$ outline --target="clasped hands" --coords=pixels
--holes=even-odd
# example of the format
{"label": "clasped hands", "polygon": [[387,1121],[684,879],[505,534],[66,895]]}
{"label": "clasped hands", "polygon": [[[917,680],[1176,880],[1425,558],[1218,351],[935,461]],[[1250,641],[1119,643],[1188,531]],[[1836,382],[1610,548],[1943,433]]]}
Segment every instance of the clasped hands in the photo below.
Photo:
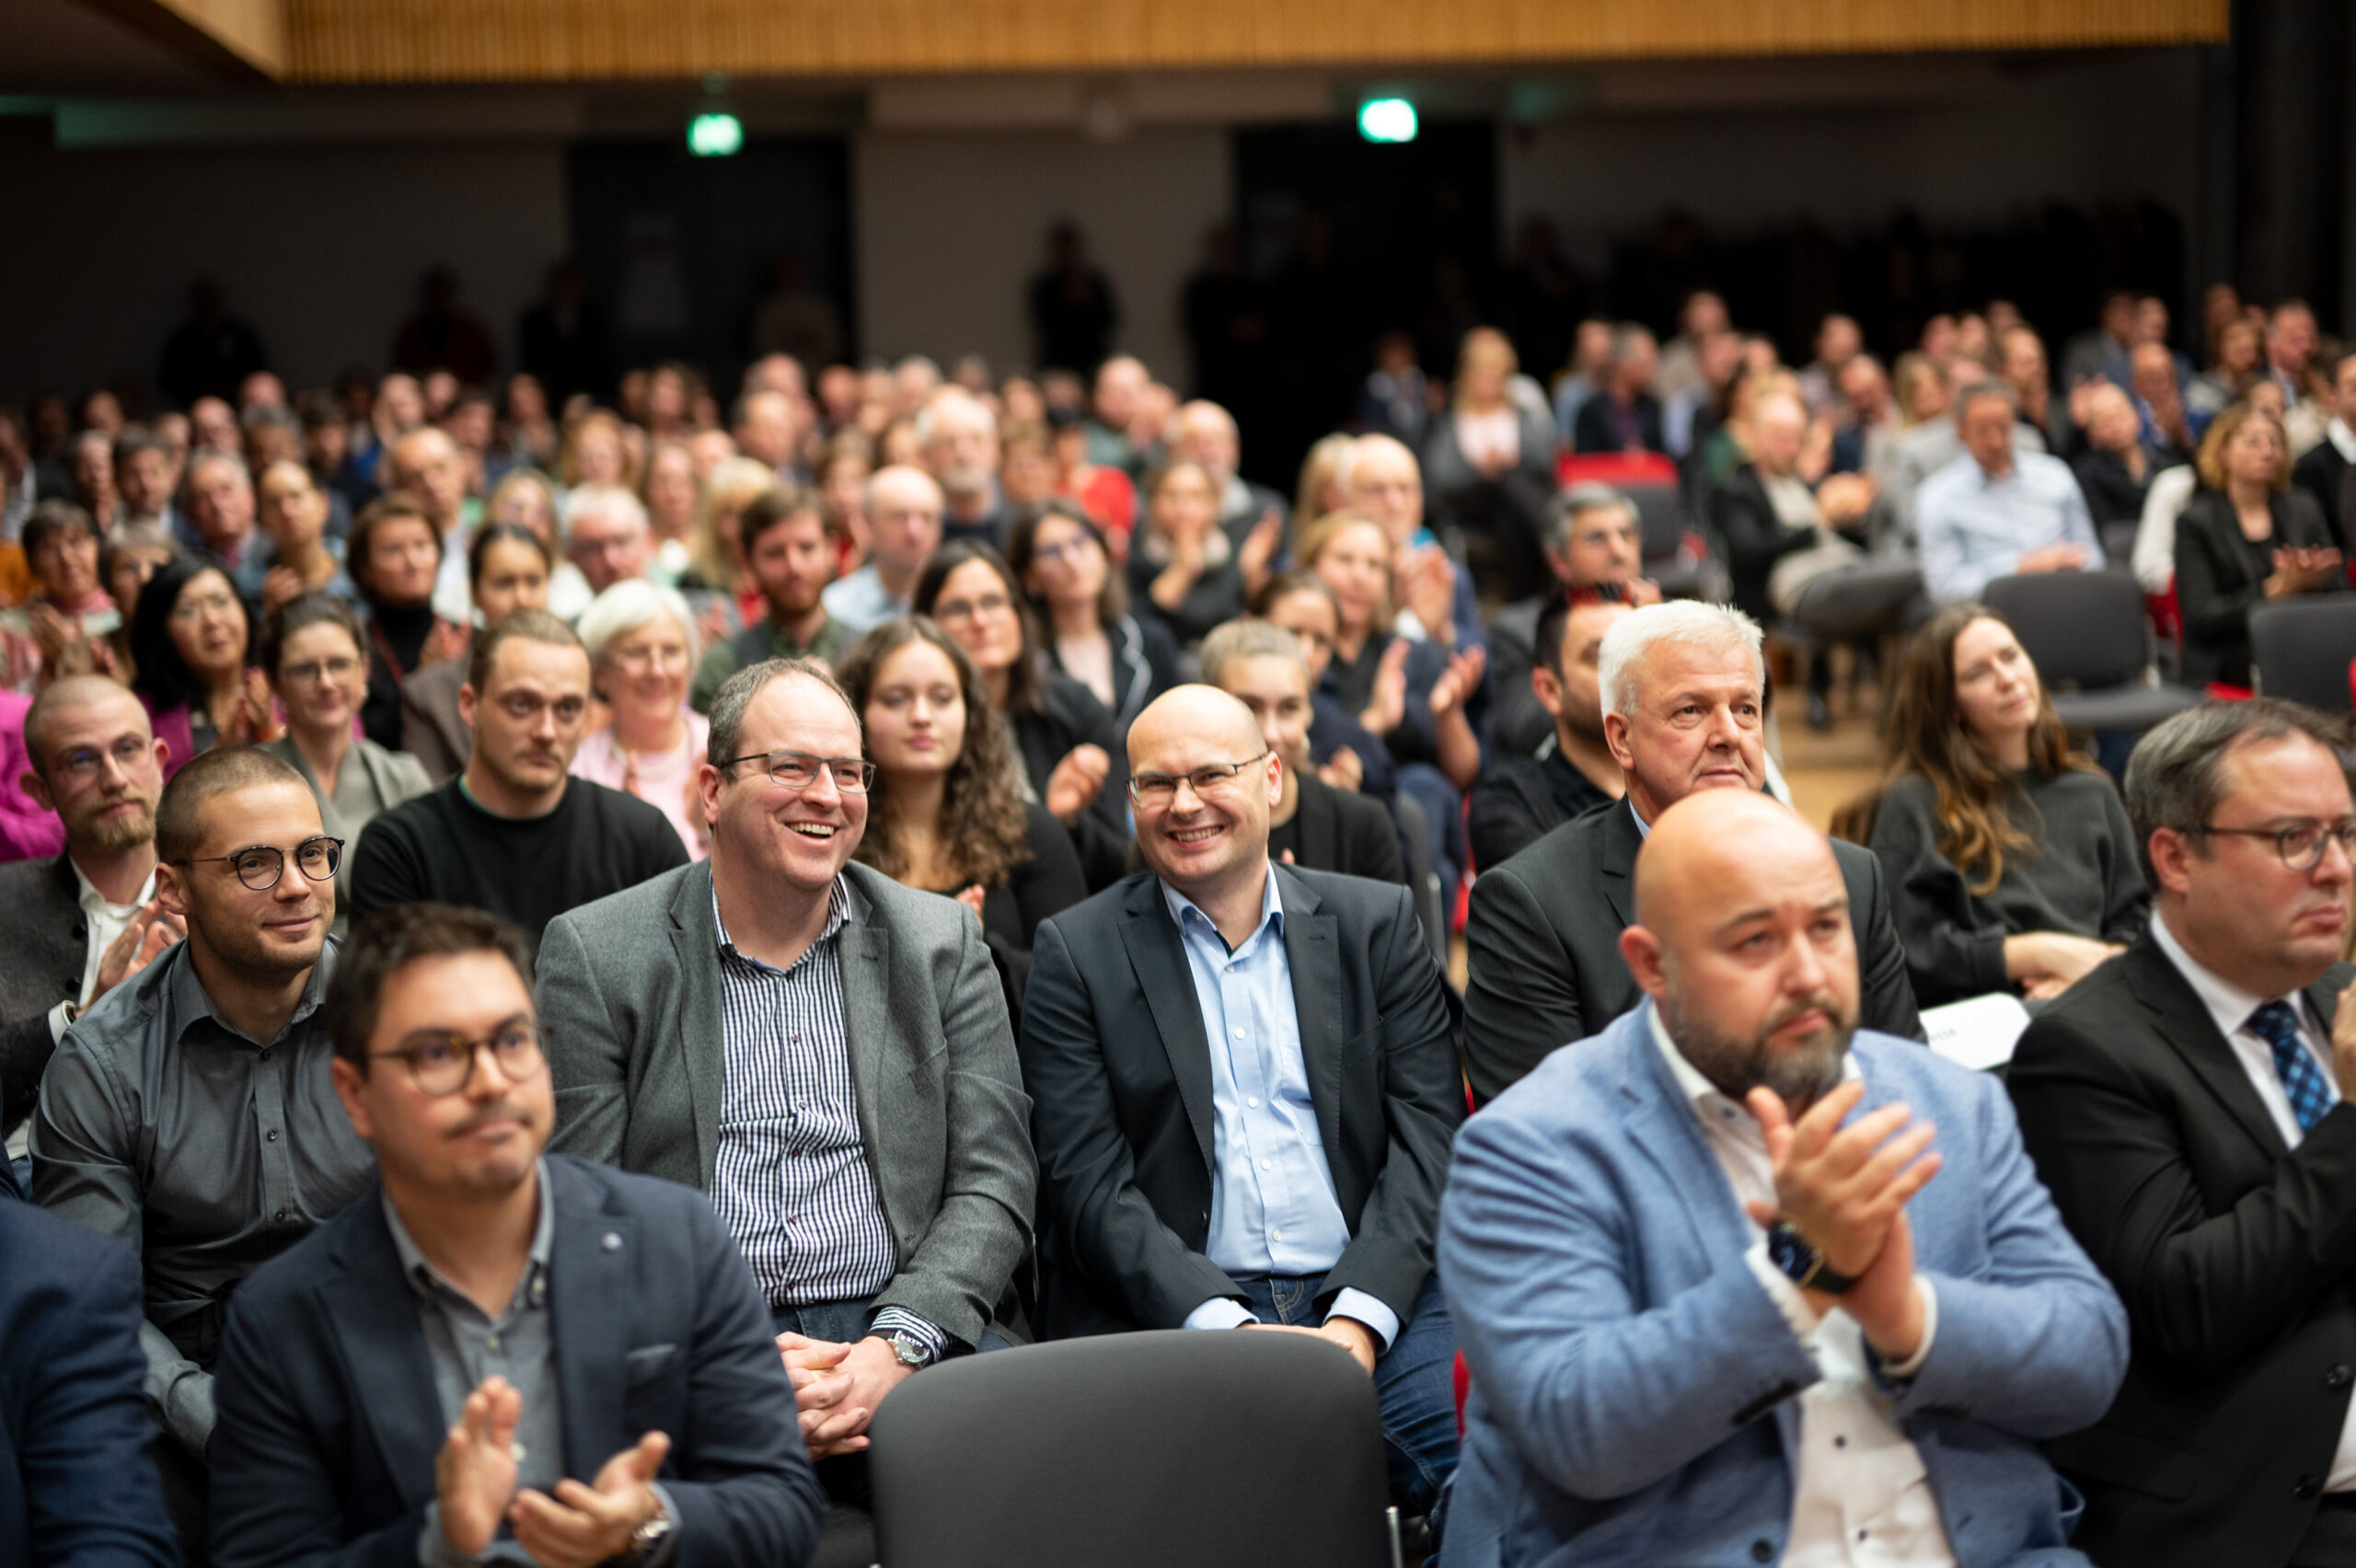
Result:
{"label": "clasped hands", "polygon": [[1343,1316],[1334,1316],[1319,1326],[1274,1324],[1255,1321],[1241,1324],[1239,1328],[1298,1334],[1319,1339],[1338,1345],[1349,1354],[1364,1372],[1372,1375],[1381,1344],[1373,1331],[1357,1320]]}
{"label": "clasped hands", "polygon": [[637,1531],[654,1517],[662,1505],[651,1488],[671,1447],[666,1434],[649,1431],[637,1444],[607,1458],[591,1486],[568,1478],[557,1483],[552,1496],[531,1488],[517,1492],[518,1463],[513,1444],[522,1408],[521,1395],[504,1378],[494,1376],[483,1380],[468,1396],[435,1459],[435,1477],[441,1531],[453,1550],[479,1557],[494,1540],[502,1519],[513,1528],[515,1541],[546,1568],[588,1568],[627,1552]]}
{"label": "clasped hands", "polygon": [[816,1459],[861,1451],[869,1447],[867,1429],[881,1401],[912,1372],[885,1340],[872,1336],[850,1343],[829,1342],[786,1332],[776,1336],[776,1343],[795,1392],[798,1424],[810,1458]]}
{"label": "clasped hands", "polygon": [[1819,1316],[1838,1306],[1857,1322],[1866,1343],[1886,1361],[1905,1362],[1920,1352],[1925,1323],[1905,1204],[1938,1172],[1942,1157],[1927,1150],[1936,1132],[1901,1102],[1883,1106],[1843,1128],[1842,1121],[1864,1096],[1863,1082],[1842,1082],[1793,1122],[1782,1099],[1772,1089],[1754,1088],[1746,1101],[1761,1126],[1773,1170],[1776,1202],[1747,1204],[1750,1216],[1764,1226],[1783,1221],[1818,1251],[1831,1269],[1857,1282],[1847,1293],[1835,1297],[1815,1289],[1803,1293]]}

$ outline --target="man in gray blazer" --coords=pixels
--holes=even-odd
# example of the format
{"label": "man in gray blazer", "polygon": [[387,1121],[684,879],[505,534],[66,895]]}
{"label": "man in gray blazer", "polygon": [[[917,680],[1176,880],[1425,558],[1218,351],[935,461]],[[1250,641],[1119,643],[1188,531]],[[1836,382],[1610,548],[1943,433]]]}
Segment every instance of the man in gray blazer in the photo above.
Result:
{"label": "man in gray blazer", "polygon": [[[858,1455],[877,1404],[900,1380],[952,1354],[996,1346],[990,1319],[1030,1243],[1036,1171],[1008,1011],[979,923],[955,901],[905,888],[851,859],[866,824],[872,766],[862,759],[860,720],[822,664],[776,659],[738,671],[715,697],[699,789],[712,832],[712,857],[558,917],[541,940],[537,981],[560,1123],[552,1148],[695,1186],[710,1195],[770,1304],[814,1460]],[[859,1500],[864,1460],[819,1466],[830,1493]]]}

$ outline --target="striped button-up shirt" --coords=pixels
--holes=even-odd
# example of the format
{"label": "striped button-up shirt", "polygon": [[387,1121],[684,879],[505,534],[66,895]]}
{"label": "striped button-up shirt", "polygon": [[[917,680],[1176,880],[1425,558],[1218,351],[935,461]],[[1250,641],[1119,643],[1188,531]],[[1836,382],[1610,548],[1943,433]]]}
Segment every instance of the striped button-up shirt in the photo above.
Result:
{"label": "striped button-up shirt", "polygon": [[[850,1067],[839,964],[839,934],[849,915],[848,887],[838,876],[830,894],[827,921],[820,937],[785,971],[738,951],[729,937],[714,894],[713,916],[721,969],[723,1067],[712,1201],[771,1305],[795,1307],[871,1298],[887,1284],[898,1267],[897,1248],[865,1149]],[[872,1320],[875,1331],[907,1331],[939,1356],[948,1346],[944,1332],[903,1309],[886,1308]]]}

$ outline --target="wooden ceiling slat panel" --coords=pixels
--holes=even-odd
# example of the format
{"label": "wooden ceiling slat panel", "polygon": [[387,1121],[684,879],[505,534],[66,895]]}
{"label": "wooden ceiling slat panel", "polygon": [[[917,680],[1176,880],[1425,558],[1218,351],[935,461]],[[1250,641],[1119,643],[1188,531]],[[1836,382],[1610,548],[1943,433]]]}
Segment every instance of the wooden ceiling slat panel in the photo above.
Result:
{"label": "wooden ceiling slat panel", "polygon": [[302,81],[389,82],[675,78],[706,73],[806,76],[951,72],[1278,66],[1369,67],[1646,58],[2189,43],[2225,39],[2228,0],[285,0],[288,76]]}

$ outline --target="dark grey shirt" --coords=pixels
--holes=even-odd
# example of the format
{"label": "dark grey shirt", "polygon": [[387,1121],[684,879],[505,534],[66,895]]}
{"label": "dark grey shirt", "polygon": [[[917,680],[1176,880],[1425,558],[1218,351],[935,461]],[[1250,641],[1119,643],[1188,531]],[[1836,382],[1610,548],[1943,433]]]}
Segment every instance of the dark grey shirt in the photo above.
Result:
{"label": "dark grey shirt", "polygon": [[210,1372],[231,1293],[248,1274],[365,1191],[375,1169],[372,1152],[354,1134],[330,1084],[330,1039],[318,1012],[338,950],[329,941],[291,1020],[274,1040],[260,1043],[224,1023],[205,993],[183,941],[81,1016],[65,1035],[45,1072],[31,1132],[34,1199],[44,1207],[121,1241],[142,1256],[146,1315],[141,1338],[149,1361],[145,1393],[161,1421],[194,1455],[203,1455],[214,1418]]}

